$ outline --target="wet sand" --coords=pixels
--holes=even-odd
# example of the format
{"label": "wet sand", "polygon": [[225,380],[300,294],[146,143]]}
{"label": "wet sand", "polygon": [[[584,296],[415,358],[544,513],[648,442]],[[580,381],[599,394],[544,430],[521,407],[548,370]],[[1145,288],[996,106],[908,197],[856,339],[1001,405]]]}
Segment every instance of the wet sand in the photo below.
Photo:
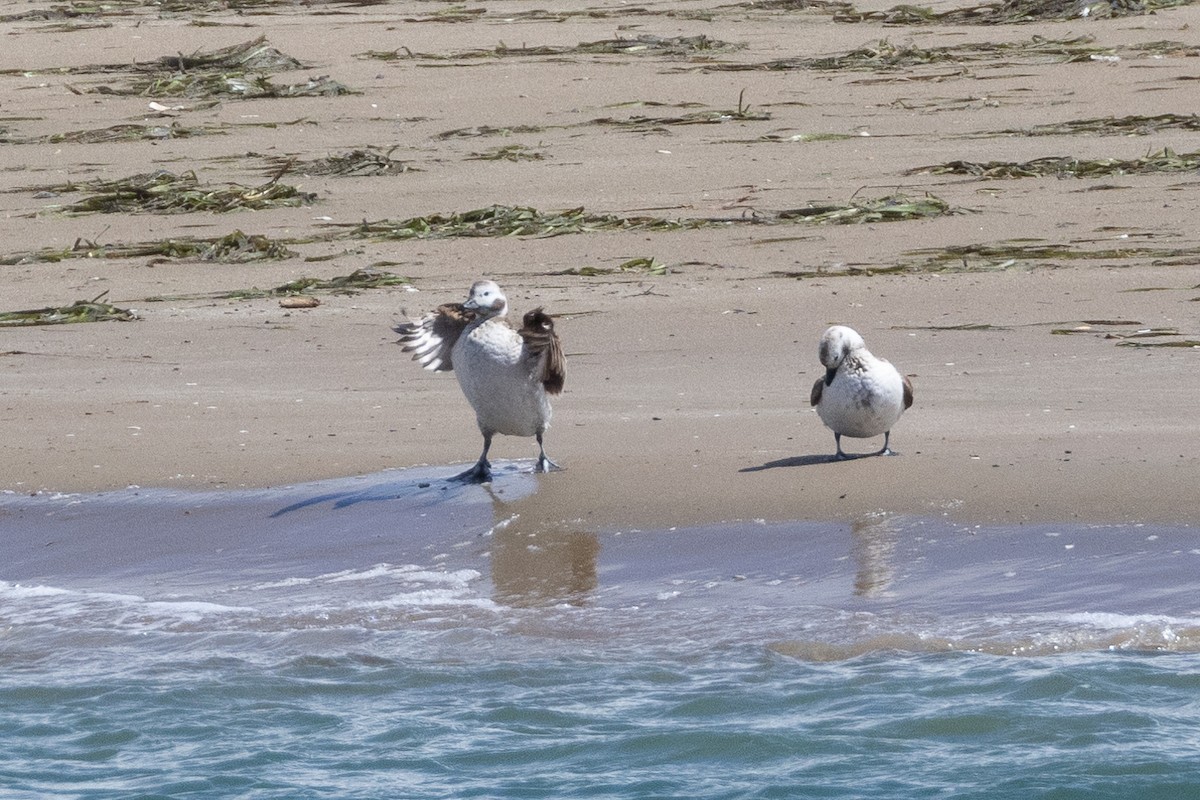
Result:
{"label": "wet sand", "polygon": [[[568,470],[537,479],[539,512],[594,529],[704,524],[725,520],[856,519],[877,512],[984,522],[1089,521],[1188,522],[1200,518],[1200,399],[1194,376],[1199,349],[1127,346],[1199,337],[1195,173],[994,180],[906,172],[929,164],[1064,157],[1133,159],[1168,147],[1180,154],[1200,150],[1200,130],[1162,129],[1135,135],[998,135],[1055,121],[1192,112],[1197,65],[1191,51],[1138,51],[1137,44],[1188,39],[1200,12],[1192,6],[1136,17],[1018,25],[901,27],[834,22],[829,14],[659,3],[558,22],[505,19],[526,6],[496,3],[468,22],[424,21],[443,7],[411,1],[377,6],[278,7],[267,13],[175,13],[135,8],[68,31],[34,19],[0,22],[0,210],[6,218],[0,258],[85,241],[113,244],[244,232],[291,240],[322,235],[334,224],[466,211],[494,204],[633,216],[747,219],[810,204],[931,192],[962,213],[920,220],[852,225],[733,225],[674,231],[599,231],[549,237],[324,240],[290,245],[295,257],[240,265],[161,257],[34,260],[0,266],[2,311],[60,305],[97,296],[138,313],[140,321],[0,329],[0,489],[17,492],[106,490],[123,487],[260,487],[475,460],[480,438],[453,376],[423,373],[400,352],[390,327],[404,315],[463,298],[471,280],[490,276],[506,287],[515,314],[541,304],[558,316],[570,363],[566,393],[557,400],[547,451]],[[281,179],[317,196],[311,205],[251,212],[64,215],[51,209],[79,195],[46,196],[44,185],[191,168],[203,183],[259,185],[274,168],[264,155],[307,160],[375,146],[413,167],[400,175],[349,178],[287,173]],[[834,321],[858,328],[871,348],[913,376],[917,402],[893,431],[900,457],[828,463],[834,439],[807,406],[820,331]],[[55,68],[140,62],[248,41],[259,35],[312,67],[270,76],[280,84],[325,74],[362,94],[317,98],[196,100],[89,92],[128,82],[129,71],[56,74]],[[849,51],[885,39],[930,48],[1087,35],[1119,56],[1079,61],[1007,54],[894,69],[705,71],[707,63],[751,64]],[[414,283],[347,296],[322,294],[315,310],[283,310],[277,300],[145,299],[279,285],[302,276],[328,278],[378,264]],[[466,57],[472,48],[571,45],[619,36],[705,36],[745,47],[687,57],[636,53]],[[134,122],[225,127],[219,136],[94,144],[32,142],[36,137]],[[1026,244],[1062,245],[1059,254],[1030,259],[970,254],[942,270],[880,271],[927,261],[920,249],[991,245],[1006,253]],[[741,101],[770,118],[630,129],[594,120],[737,109]],[[668,266],[668,274],[562,275],[644,256]],[[517,143],[543,156],[539,161],[476,160],[470,156]],[[538,125],[537,132],[443,138],[452,129]],[[499,459],[531,459],[533,443],[501,438],[492,452]],[[402,50],[454,58],[372,59],[361,53]],[[1178,337],[1112,338],[1162,327]],[[848,134],[851,138],[802,142],[803,134]]]}

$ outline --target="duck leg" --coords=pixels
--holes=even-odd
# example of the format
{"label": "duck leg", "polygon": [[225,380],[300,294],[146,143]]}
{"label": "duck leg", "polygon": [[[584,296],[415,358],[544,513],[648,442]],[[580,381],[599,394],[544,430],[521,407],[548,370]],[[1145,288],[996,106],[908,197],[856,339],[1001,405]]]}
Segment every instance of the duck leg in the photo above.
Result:
{"label": "duck leg", "polygon": [[455,476],[452,480],[471,483],[489,483],[492,479],[491,465],[487,457],[492,441],[493,434],[489,432],[484,432],[484,445],[482,453],[476,464],[471,468]]}
{"label": "duck leg", "polygon": [[890,434],[890,430],[885,433],[885,440],[882,448],[875,455],[884,455],[888,456],[899,455],[890,449],[889,446]]}
{"label": "duck leg", "polygon": [[564,469],[557,464],[549,459],[545,453],[543,441],[543,434],[539,431],[536,435],[536,439],[539,446],[539,455],[535,471],[540,472],[558,471]]}
{"label": "duck leg", "polygon": [[841,444],[841,433],[835,432],[836,453],[835,458],[837,460],[846,460],[852,458],[843,451]]}

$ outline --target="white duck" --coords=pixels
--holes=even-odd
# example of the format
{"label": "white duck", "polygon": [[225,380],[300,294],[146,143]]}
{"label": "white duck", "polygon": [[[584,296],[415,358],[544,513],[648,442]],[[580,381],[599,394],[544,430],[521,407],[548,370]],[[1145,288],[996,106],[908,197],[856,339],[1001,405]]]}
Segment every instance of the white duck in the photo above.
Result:
{"label": "white duck", "polygon": [[847,326],[832,326],[823,333],[819,346],[819,358],[826,371],[825,375],[813,384],[810,399],[823,423],[834,432],[838,459],[851,458],[842,449],[840,440],[843,435],[859,438],[885,435],[883,446],[875,455],[893,455],[889,448],[890,430],[913,401],[913,387],[908,377],[903,375],[888,361],[874,356],[867,350],[860,334]]}
{"label": "white duck", "polygon": [[513,329],[506,318],[509,303],[497,283],[486,279],[472,284],[466,302],[442,305],[435,312],[416,321],[400,324],[394,329],[401,334],[400,344],[427,370],[455,372],[463,392],[476,414],[477,422],[485,442],[479,462],[456,478],[467,481],[486,482],[492,480],[488,454],[494,434],[535,437],[540,449],[536,470],[542,473],[560,468],[546,456],[542,437],[551,419],[551,407],[547,395],[561,393],[565,378],[565,357],[551,317],[540,308],[526,313],[520,330]]}

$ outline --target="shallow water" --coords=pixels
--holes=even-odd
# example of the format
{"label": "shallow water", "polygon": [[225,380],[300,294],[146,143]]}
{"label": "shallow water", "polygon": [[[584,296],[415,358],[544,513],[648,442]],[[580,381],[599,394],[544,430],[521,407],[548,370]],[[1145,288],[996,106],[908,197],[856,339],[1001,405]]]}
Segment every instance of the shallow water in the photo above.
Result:
{"label": "shallow water", "polygon": [[1200,536],[1195,528],[1135,526],[964,527],[945,519],[874,518],[830,523],[741,523],[662,531],[598,530],[545,515],[536,497],[539,478],[508,465],[491,489],[446,484],[441,471],[397,472],[275,490],[198,493],[134,490],[92,496],[0,496],[0,797],[379,798],[682,797],[1185,797],[1200,794]]}

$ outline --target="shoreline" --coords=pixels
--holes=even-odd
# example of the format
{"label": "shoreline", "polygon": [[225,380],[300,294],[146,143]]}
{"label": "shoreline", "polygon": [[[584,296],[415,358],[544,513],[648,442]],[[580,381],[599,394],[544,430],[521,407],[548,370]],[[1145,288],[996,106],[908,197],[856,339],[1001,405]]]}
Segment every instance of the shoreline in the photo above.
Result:
{"label": "shoreline", "polygon": [[[394,322],[464,298],[471,282],[488,276],[506,289],[514,317],[538,305],[557,316],[569,370],[545,446],[566,471],[539,481],[537,514],[603,526],[676,526],[733,520],[856,519],[878,513],[949,516],[964,522],[1179,522],[1200,520],[1200,396],[1194,378],[1199,342],[1200,240],[1195,224],[1194,171],[1005,178],[928,170],[957,161],[1144,158],[1149,152],[1200,153],[1200,131],[1172,124],[1171,113],[1191,112],[1194,59],[1187,48],[1151,47],[1200,26],[1200,5],[1123,18],[1046,21],[1038,36],[1077,36],[1081,23],[1109,57],[1073,59],[1030,46],[1029,25],[939,23],[903,29],[916,47],[945,48],[950,40],[1006,46],[947,50],[947,61],[767,69],[787,55],[824,53],[898,35],[882,20],[842,24],[826,14],[697,4],[695,18],[672,4],[545,21],[492,9],[458,21],[431,17],[421,3],[392,3],[319,15],[291,5],[260,16],[217,9],[189,16],[133,6],[104,19],[111,27],[57,29],[34,18],[0,21],[9,48],[0,56],[0,213],[8,224],[0,255],[1,312],[66,305],[99,296],[138,315],[139,321],[0,328],[0,491],[98,491],[134,485],[197,489],[275,486],[422,465],[471,464],[482,442],[453,376],[424,373],[395,346]],[[898,456],[828,464],[834,439],[808,407],[819,333],[834,322],[858,329],[871,350],[914,378],[916,401],[891,434]],[[326,74],[352,92],[299,97],[147,96],[122,91],[165,54],[222,49],[260,36],[287,55],[319,54],[321,62],[271,72],[279,87]],[[97,185],[161,171],[193,174],[201,187],[258,187],[271,178],[297,190],[300,204],[235,211],[68,210]],[[316,309],[284,309],[276,296],[225,297],[306,278],[335,279],[362,269],[387,270],[410,283],[347,294],[315,289]],[[282,247],[252,261],[229,255],[127,254],[121,245],[219,239],[239,231]],[[439,219],[494,205],[548,215],[582,207],[580,221],[510,230],[451,229]],[[321,160],[365,148],[386,157],[391,173],[337,175],[320,171]],[[675,43],[675,49],[579,50],[625,29]],[[52,137],[138,125],[190,133],[110,141]],[[1143,121],[1133,132],[1070,126],[1116,110]],[[808,219],[812,208],[872,206],[854,225]],[[877,203],[896,194],[934,209],[892,220]],[[532,458],[535,445],[498,436],[498,460]],[[699,33],[727,48],[686,51]],[[492,49],[498,36],[533,50]]]}
{"label": "shoreline", "polygon": [[[1197,398],[1178,377],[1196,357],[1191,350],[1122,348],[1103,331],[1053,336],[1060,321],[1044,309],[1089,291],[1078,318],[1106,317],[1114,297],[1143,324],[1156,325],[1157,294],[1126,291],[1159,277],[1142,271],[1063,271],[1011,275],[860,279],[835,284],[779,280],[716,285],[670,277],[652,286],[661,296],[638,296],[630,283],[609,300],[586,289],[548,293],[510,280],[515,314],[536,302],[564,312],[559,327],[569,356],[567,392],[557,399],[546,450],[567,470],[539,478],[539,495],[548,515],[593,520],[602,525],[664,526],[736,520],[843,519],[878,513],[945,515],[967,522],[1181,522],[1200,518],[1200,500],[1190,488],[1200,463],[1194,442]],[[28,381],[25,395],[5,398],[11,425],[0,490],[92,491],[136,485],[195,489],[274,486],[432,464],[471,463],[481,442],[453,375],[426,373],[399,351],[386,323],[402,302],[411,308],[457,299],[453,291],[411,293],[388,290],[329,301],[313,311],[285,311],[273,301],[201,304],[143,322],[8,330],[9,343],[28,354],[2,359]],[[834,439],[807,404],[807,388],[820,372],[814,344],[826,320],[872,296],[885,296],[895,317],[873,327],[851,319],[875,349],[914,377],[916,402],[893,430],[893,445],[902,455],[829,463]],[[1001,310],[964,309],[950,322],[943,310],[967,283],[980,296],[1038,294],[1044,301]],[[498,436],[493,454],[498,460],[527,459],[536,453],[534,442]],[[789,318],[796,297],[819,309],[816,325]],[[945,325],[994,319],[985,330],[946,330]],[[648,328],[638,319],[668,307],[672,313]],[[186,344],[175,340],[190,324],[203,327]],[[847,440],[848,450],[879,446],[876,440]],[[288,357],[300,346],[309,350],[299,365]],[[154,334],[130,338],[130,328]],[[236,314],[238,327],[219,319]]]}

